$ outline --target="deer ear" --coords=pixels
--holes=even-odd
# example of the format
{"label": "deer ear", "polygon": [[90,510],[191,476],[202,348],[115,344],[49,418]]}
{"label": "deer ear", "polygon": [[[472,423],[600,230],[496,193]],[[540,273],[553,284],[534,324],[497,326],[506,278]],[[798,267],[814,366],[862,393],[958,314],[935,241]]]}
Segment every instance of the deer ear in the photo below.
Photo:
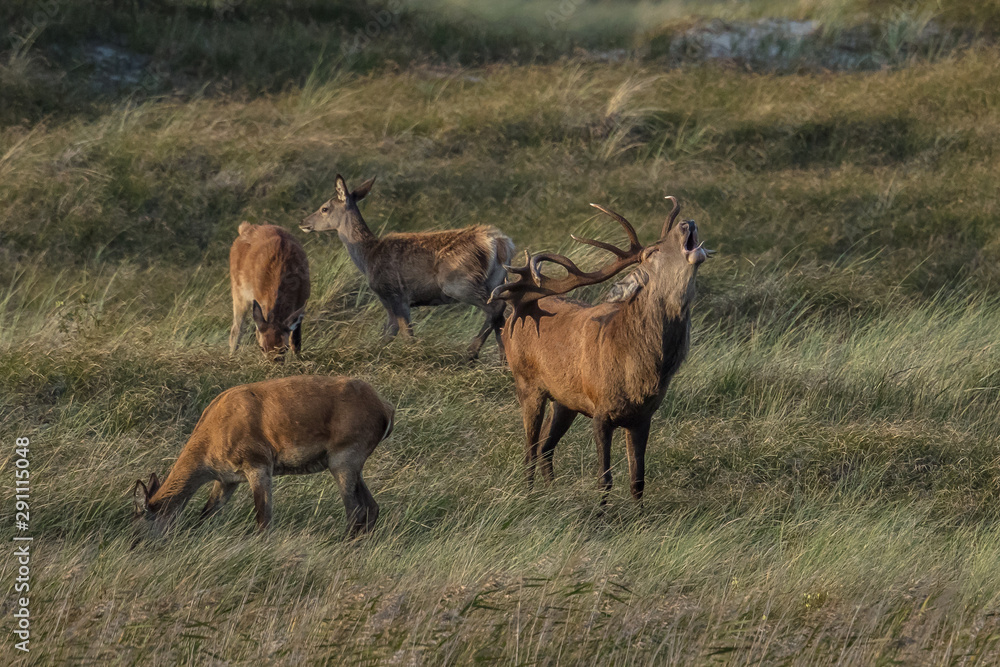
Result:
{"label": "deer ear", "polygon": [[299,327],[304,317],[305,305],[291,314],[286,320],[286,325],[289,331],[293,331]]}
{"label": "deer ear", "polygon": [[149,494],[146,486],[141,480],[137,480],[133,490],[133,503],[135,512],[138,516],[144,513],[148,510],[148,498]]}
{"label": "deer ear", "polygon": [[152,472],[150,476],[148,483],[148,494],[150,497],[156,493],[159,489],[161,485],[155,472]]}
{"label": "deer ear", "polygon": [[346,183],[340,174],[337,174],[336,179],[336,199],[341,203],[346,203],[348,196],[348,189]]}
{"label": "deer ear", "polygon": [[352,197],[357,201],[362,200],[370,191],[375,181],[376,177],[372,177],[363,183],[352,193]]}
{"label": "deer ear", "polygon": [[260,305],[256,300],[253,301],[252,316],[258,330],[261,330],[265,328],[267,323]]}

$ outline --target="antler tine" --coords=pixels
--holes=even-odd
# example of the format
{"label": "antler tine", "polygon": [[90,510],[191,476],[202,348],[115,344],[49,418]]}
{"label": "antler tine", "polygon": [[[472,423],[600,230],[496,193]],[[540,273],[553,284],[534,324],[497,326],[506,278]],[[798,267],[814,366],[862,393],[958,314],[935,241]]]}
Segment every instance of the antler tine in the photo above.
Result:
{"label": "antler tine", "polygon": [[642,245],[633,226],[622,216],[616,212],[605,208],[597,204],[590,203],[590,205],[616,220],[623,228],[629,240],[630,245],[629,249],[624,251],[616,247],[606,243],[590,239],[579,238],[574,235],[571,235],[574,240],[610,251],[622,258],[632,254],[636,254],[643,249]]}
{"label": "antler tine", "polygon": [[665,237],[666,235],[671,229],[681,209],[680,203],[676,197],[671,195],[669,195],[664,198],[673,201],[673,206],[670,214],[665,222],[661,231],[661,238]]}
{"label": "antler tine", "polygon": [[530,274],[530,266],[529,266],[531,257],[528,249],[525,249],[524,256],[525,265],[522,267],[515,267],[512,265],[504,265],[504,269],[519,276],[526,277]]}
{"label": "antler tine", "polygon": [[546,278],[541,272],[538,266],[541,262],[548,261],[559,265],[566,269],[570,274],[586,278],[588,274],[577,267],[575,263],[567,257],[553,253],[540,253],[531,258],[529,266],[532,276],[536,283],[539,283]]}

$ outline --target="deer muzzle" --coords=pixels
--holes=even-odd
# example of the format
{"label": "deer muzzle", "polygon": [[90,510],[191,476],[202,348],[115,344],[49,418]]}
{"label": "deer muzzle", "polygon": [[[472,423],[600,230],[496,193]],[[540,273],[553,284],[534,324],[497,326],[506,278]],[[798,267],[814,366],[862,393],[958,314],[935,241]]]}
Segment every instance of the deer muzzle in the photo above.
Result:
{"label": "deer muzzle", "polygon": [[696,224],[692,221],[687,221],[688,227],[688,233],[684,243],[683,250],[686,258],[689,263],[693,265],[699,265],[707,259],[708,255],[703,247],[703,243],[698,243],[698,234]]}

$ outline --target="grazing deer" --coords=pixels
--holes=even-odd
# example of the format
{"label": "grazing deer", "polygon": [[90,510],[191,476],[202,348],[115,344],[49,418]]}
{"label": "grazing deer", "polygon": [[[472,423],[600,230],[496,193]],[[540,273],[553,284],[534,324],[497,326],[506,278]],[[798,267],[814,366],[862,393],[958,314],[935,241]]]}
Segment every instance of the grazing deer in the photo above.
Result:
{"label": "grazing deer", "polygon": [[380,511],[362,477],[363,465],[377,445],[393,431],[394,407],[381,399],[371,386],[362,381],[344,377],[292,376],[229,388],[214,399],[204,411],[162,486],[154,472],[147,484],[137,480],[133,492],[136,518],[150,519],[161,529],[169,525],[203,484],[215,481],[201,515],[202,521],[222,509],[240,482],[248,481],[253,495],[258,529],[266,528],[272,517],[271,483],[273,475],[308,474],[329,470],[338,484],[346,512],[348,537],[372,529]]}
{"label": "grazing deer", "polygon": [[495,227],[482,225],[453,230],[413,233],[390,233],[381,238],[374,235],[363,219],[357,205],[369,192],[375,179],[370,179],[353,191],[349,191],[343,178],[337,174],[335,195],[301,223],[300,228],[306,232],[336,230],[354,263],[365,276],[371,288],[387,311],[386,337],[391,338],[402,330],[406,336],[412,336],[409,311],[412,306],[437,305],[460,302],[477,306],[486,313],[486,321],[468,349],[469,360],[476,359],[482,346],[493,330],[502,355],[504,346],[501,337],[505,306],[502,302],[489,303],[490,292],[505,281],[504,265],[513,259],[514,243]]}
{"label": "grazing deer", "polygon": [[233,308],[233,320],[229,340],[231,354],[235,352],[242,334],[246,311],[252,308],[252,317],[256,327],[256,336],[259,347],[267,356],[280,361],[288,348],[298,354],[301,350],[302,321],[304,317],[305,303],[310,294],[310,284],[308,262],[301,244],[285,229],[272,225],[254,225],[244,221],[239,227],[239,235],[233,243],[230,253],[230,271]]}
{"label": "grazing deer", "polygon": [[[614,429],[625,428],[632,496],[641,501],[644,487],[644,458],[652,417],[664,398],[669,382],[688,353],[691,304],[695,294],[696,271],[709,253],[700,245],[694,220],[674,224],[681,206],[672,198],[674,206],[656,243],[643,247],[632,225],[618,213],[590,204],[620,222],[631,243],[627,251],[599,241],[574,237],[577,241],[608,250],[618,258],[610,264],[593,272],[584,272],[565,256],[547,253],[526,257],[526,267],[508,268],[519,277],[495,289],[490,299],[505,299],[514,307],[502,333],[521,408],[526,438],[525,459],[529,488],[533,481],[536,459],[547,482],[553,479],[552,459],[554,448],[579,413],[592,418],[604,496],[611,489],[610,448]],[[573,288],[603,282],[635,263],[640,266],[619,286],[613,299],[594,305],[559,297]],[[545,261],[561,265],[568,272],[564,278],[544,276],[539,266]],[[552,401],[552,409],[542,425],[547,402]]]}

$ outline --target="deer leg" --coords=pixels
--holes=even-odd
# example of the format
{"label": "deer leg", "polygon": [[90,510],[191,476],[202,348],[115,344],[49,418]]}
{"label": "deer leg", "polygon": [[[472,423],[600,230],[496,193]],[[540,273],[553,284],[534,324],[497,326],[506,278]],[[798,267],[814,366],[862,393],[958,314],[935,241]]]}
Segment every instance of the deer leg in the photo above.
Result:
{"label": "deer leg", "polygon": [[291,338],[291,347],[293,352],[297,355],[301,354],[302,346],[301,348],[302,328],[303,324],[301,321],[292,333]]}
{"label": "deer leg", "polygon": [[230,332],[229,341],[230,353],[234,354],[239,344],[239,341],[243,334],[243,330],[248,303],[242,300],[234,291],[233,296],[233,321]]}
{"label": "deer leg", "polygon": [[397,321],[393,313],[390,310],[387,314],[387,321],[384,327],[383,339],[388,340],[393,338],[398,334],[399,326]]}
{"label": "deer leg", "polygon": [[595,415],[593,419],[593,425],[599,464],[599,484],[603,491],[601,505],[605,504],[608,495],[612,487],[611,460],[610,454],[614,425],[605,417]]}
{"label": "deer leg", "polygon": [[[349,538],[365,531],[374,520],[367,505],[367,500],[370,495],[363,483],[360,470],[353,470],[346,467],[331,467],[330,470],[337,482],[345,509],[347,528],[345,537]],[[374,513],[377,517],[377,504]]]}
{"label": "deer leg", "polygon": [[626,430],[626,446],[632,495],[636,501],[641,501],[644,489],[644,459],[650,428],[648,420],[645,424]]}
{"label": "deer leg", "polygon": [[397,318],[397,311],[396,304],[380,296],[378,297],[383,306],[387,315],[387,319],[383,331],[383,339],[387,341],[395,337],[399,331],[399,322]]}
{"label": "deer leg", "polygon": [[363,517],[365,522],[363,530],[358,532],[367,532],[373,529],[380,512],[378,503],[375,500],[363,479],[360,470],[358,476],[358,499],[365,508]]}
{"label": "deer leg", "polygon": [[413,332],[410,317],[410,310],[408,305],[402,304],[399,308],[396,317],[398,330],[403,333],[404,337],[409,338],[413,338]]}
{"label": "deer leg", "polygon": [[272,475],[270,469],[255,469],[246,475],[253,494],[256,513],[256,518],[258,530],[262,531],[268,527],[272,516],[272,486],[271,481]]}
{"label": "deer leg", "polygon": [[504,312],[506,307],[506,303],[502,302],[491,304],[484,303],[480,306],[486,314],[486,319],[479,333],[469,348],[469,359],[472,360],[476,359],[482,346],[488,338],[491,331],[495,333],[496,338],[502,359],[505,358],[504,349],[501,333],[505,320]]}
{"label": "deer leg", "polygon": [[393,338],[402,331],[404,336],[408,337],[412,337],[412,327],[410,323],[410,313],[409,306],[403,303],[391,303],[383,300],[383,304],[387,311],[387,321],[384,331],[384,339],[389,340]]}
{"label": "deer leg", "polygon": [[207,502],[202,511],[199,519],[199,523],[206,520],[215,514],[228,502],[239,483],[226,483],[219,481],[215,481],[211,491]]}
{"label": "deer leg", "polygon": [[469,346],[467,356],[469,361],[473,361],[478,358],[480,349],[485,342],[493,328],[492,321],[492,315],[487,309],[487,318],[480,330]]}
{"label": "deer leg", "polygon": [[533,485],[538,440],[544,416],[546,399],[543,395],[533,395],[521,397],[522,416],[524,425],[526,441],[525,446],[525,469],[528,488],[531,489]]}
{"label": "deer leg", "polygon": [[546,481],[550,483],[554,480],[554,475],[552,461],[555,448],[558,442],[568,430],[578,413],[569,409],[557,402],[553,401],[551,411],[547,417],[543,430],[544,434],[538,444],[537,453],[542,474]]}

